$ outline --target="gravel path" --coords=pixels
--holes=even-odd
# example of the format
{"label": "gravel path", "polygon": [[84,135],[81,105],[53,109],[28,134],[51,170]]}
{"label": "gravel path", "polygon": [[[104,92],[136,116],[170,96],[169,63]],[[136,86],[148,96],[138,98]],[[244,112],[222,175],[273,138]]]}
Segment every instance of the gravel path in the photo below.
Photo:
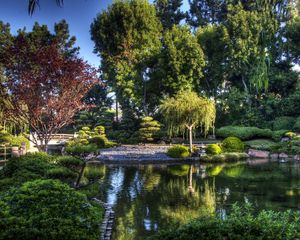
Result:
{"label": "gravel path", "polygon": [[141,161],[145,162],[149,161],[150,162],[162,162],[179,161],[194,160],[197,158],[180,159],[176,159],[169,157],[166,153],[169,147],[171,146],[167,145],[151,145],[147,146],[139,145],[132,146],[128,145],[123,145],[123,146],[106,149],[101,150],[101,154],[97,156],[95,160],[103,162],[141,162]]}

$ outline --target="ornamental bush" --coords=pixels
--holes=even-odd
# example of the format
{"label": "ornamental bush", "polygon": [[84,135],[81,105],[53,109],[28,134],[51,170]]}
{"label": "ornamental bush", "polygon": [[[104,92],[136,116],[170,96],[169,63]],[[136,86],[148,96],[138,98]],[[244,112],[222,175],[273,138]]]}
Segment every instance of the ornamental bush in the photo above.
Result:
{"label": "ornamental bush", "polygon": [[88,138],[88,142],[91,144],[95,144],[99,147],[97,148],[103,148],[105,147],[107,142],[108,142],[108,140],[105,136],[97,135],[93,137],[89,139]]}
{"label": "ornamental bush", "polygon": [[300,132],[300,117],[298,117],[295,121],[295,123],[293,127],[293,130],[299,132]]}
{"label": "ornamental bush", "polygon": [[139,133],[139,137],[142,142],[153,142],[154,140],[155,134],[157,134],[160,130],[160,126],[161,126],[159,122],[154,120],[152,117],[146,117],[144,118],[143,118],[141,123],[140,126]]}
{"label": "ornamental bush", "polygon": [[277,142],[279,142],[282,138],[283,137],[284,137],[287,132],[290,132],[287,130],[276,130],[278,131],[273,131],[272,135],[272,139]]}
{"label": "ornamental bush", "polygon": [[33,239],[56,240],[60,239],[81,240],[94,240],[99,239],[100,231],[99,225],[101,220],[102,211],[99,205],[89,202],[86,196],[65,184],[57,180],[36,180],[24,183],[21,187],[12,189],[5,193],[1,193],[0,198],[0,229],[0,239],[13,240],[29,240]]}
{"label": "ornamental bush", "polygon": [[295,118],[286,116],[284,116],[276,118],[273,122],[273,130],[292,130],[294,127],[294,123],[295,125],[296,120]]}
{"label": "ornamental bush", "polygon": [[227,137],[227,138],[223,140],[222,145],[222,149],[223,147],[224,152],[243,152],[245,147],[244,143],[238,138],[236,137]]}
{"label": "ornamental bush", "polygon": [[151,237],[146,240],[213,240],[222,240],[226,239],[235,240],[245,239],[250,240],[258,239],[265,240],[269,239],[284,240],[291,240],[299,238],[300,234],[300,220],[296,212],[294,213],[289,211],[281,212],[268,211],[264,210],[255,215],[253,208],[246,205],[245,207],[239,207],[234,205],[229,215],[225,218],[221,216],[205,217],[200,218],[178,228],[162,231],[152,237]]}
{"label": "ornamental bush", "polygon": [[256,127],[252,127],[232,126],[225,126],[218,129],[217,128],[216,135],[219,137],[225,138],[233,136],[234,137],[236,137],[242,140],[249,140],[255,138],[271,138],[272,136],[272,131],[269,129],[261,129]]}
{"label": "ornamental bush", "polygon": [[73,170],[79,170],[82,166],[83,164],[83,160],[77,157],[69,156],[58,156],[60,157],[56,157],[54,161],[59,165],[62,166],[66,167]]}
{"label": "ornamental bush", "polygon": [[185,146],[181,145],[175,145],[168,149],[167,154],[169,156],[173,158],[186,158],[190,156],[189,148]]}
{"label": "ornamental bush", "polygon": [[222,151],[221,147],[217,144],[208,144],[206,149],[206,153],[209,154],[213,155],[217,155],[222,153]]}
{"label": "ornamental bush", "polygon": [[81,144],[74,144],[76,145],[67,146],[66,148],[66,152],[72,155],[80,156],[81,155],[89,153],[94,153],[98,151],[98,148],[96,144],[87,144],[89,145]]}

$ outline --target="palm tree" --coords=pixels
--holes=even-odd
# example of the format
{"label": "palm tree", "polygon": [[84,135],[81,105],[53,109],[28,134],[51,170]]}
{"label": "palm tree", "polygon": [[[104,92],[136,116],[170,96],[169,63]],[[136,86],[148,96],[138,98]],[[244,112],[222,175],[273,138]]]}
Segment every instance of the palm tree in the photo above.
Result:
{"label": "palm tree", "polygon": [[[41,6],[39,4],[39,0],[28,0],[28,11],[29,15],[32,15],[34,12],[36,8],[37,7]],[[62,6],[64,1],[65,0],[55,0],[55,1],[58,6]]]}

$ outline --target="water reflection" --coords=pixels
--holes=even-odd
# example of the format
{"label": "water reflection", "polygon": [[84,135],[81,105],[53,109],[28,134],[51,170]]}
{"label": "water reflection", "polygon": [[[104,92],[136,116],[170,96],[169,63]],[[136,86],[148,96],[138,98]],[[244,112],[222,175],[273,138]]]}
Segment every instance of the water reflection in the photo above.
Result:
{"label": "water reflection", "polygon": [[250,202],[258,208],[277,209],[300,209],[300,168],[298,163],[281,164],[267,161],[260,162],[255,162],[213,165],[181,165],[165,166],[143,165],[127,167],[107,167],[104,179],[100,182],[103,198],[113,205],[116,215],[113,238],[117,240],[144,239],[158,230],[185,223],[200,216],[217,214],[225,217],[230,205],[236,202]]}

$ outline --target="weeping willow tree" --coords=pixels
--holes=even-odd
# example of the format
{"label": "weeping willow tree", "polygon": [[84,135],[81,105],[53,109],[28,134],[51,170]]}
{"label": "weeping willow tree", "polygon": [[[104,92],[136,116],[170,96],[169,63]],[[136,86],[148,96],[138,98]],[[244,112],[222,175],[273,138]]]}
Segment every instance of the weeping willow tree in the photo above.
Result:
{"label": "weeping willow tree", "polygon": [[190,91],[180,91],[173,97],[167,98],[163,100],[160,106],[160,111],[163,115],[167,126],[169,135],[184,133],[187,129],[189,133],[189,144],[190,150],[192,153],[192,136],[193,130],[200,127],[204,135],[206,136],[211,128],[215,129],[214,128],[216,113],[215,102],[206,98],[198,96],[197,93]]}

